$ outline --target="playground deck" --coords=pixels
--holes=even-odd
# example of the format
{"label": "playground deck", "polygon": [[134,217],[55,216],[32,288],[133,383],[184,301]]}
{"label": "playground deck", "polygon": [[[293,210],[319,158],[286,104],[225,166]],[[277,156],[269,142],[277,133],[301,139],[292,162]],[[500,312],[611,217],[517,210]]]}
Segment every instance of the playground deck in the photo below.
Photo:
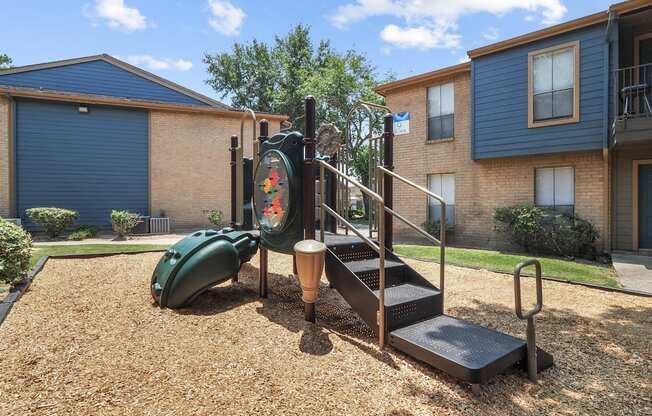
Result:
{"label": "playground deck", "polygon": [[[652,414],[652,351],[648,348],[652,333],[652,300],[544,281],[545,306],[537,321],[537,340],[540,346],[555,353],[556,366],[540,374],[540,385],[531,385],[521,373],[493,378],[477,397],[467,386],[390,348],[379,352],[374,335],[334,290],[329,290],[324,279],[317,306],[317,327],[304,322],[298,282],[287,275],[292,271],[291,256],[270,255],[269,299],[261,302],[257,296],[257,258],[243,268],[237,285],[225,284],[203,295],[191,309],[161,310],[153,304],[148,289],[150,274],[160,254],[145,254],[82,260],[51,260],[0,328],[0,414],[118,414],[122,415],[153,414],[203,415],[288,414],[478,415],[515,414]],[[448,271],[447,313],[519,337],[524,337],[525,324],[513,315],[513,280],[508,276],[449,266]],[[410,260],[411,266],[435,282],[437,265]],[[531,280],[523,281],[523,294],[534,293]]]}

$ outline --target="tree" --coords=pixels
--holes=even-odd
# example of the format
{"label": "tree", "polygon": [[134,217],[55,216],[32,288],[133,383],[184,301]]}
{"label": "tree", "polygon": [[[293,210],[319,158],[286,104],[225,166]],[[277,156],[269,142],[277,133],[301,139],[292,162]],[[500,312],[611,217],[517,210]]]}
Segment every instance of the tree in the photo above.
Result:
{"label": "tree", "polygon": [[[345,131],[347,114],[354,102],[360,99],[381,103],[384,99],[372,90],[379,82],[375,74],[375,69],[366,56],[351,50],[339,53],[332,48],[329,41],[323,39],[314,46],[308,26],[297,25],[284,37],[277,36],[272,46],[257,40],[244,44],[235,43],[232,51],[212,55],[205,52],[204,59],[211,77],[206,81],[222,98],[229,97],[233,106],[240,109],[247,107],[257,111],[286,114],[297,130],[303,128],[304,99],[305,95],[315,95],[318,105],[318,123],[333,122],[340,130]],[[350,150],[356,152],[365,137],[360,133],[367,126],[364,113],[356,113]]]}
{"label": "tree", "polygon": [[[249,108],[256,111],[287,114],[295,129],[302,130],[304,122],[304,98],[308,95],[315,96],[317,103],[317,124],[332,123],[345,133],[347,128],[347,115],[354,103],[361,100],[382,104],[385,100],[373,90],[380,81],[376,75],[376,69],[365,55],[352,50],[341,53],[335,51],[326,39],[314,44],[308,26],[298,25],[291,29],[285,37],[276,36],[272,46],[257,40],[243,44],[235,43],[231,52],[213,54],[205,53],[204,58],[210,77],[206,82],[223,98],[229,97],[233,106],[240,109]],[[377,112],[375,117],[370,122],[364,111],[358,111],[352,115],[351,134],[346,143],[353,173],[367,186],[369,182],[368,161],[368,129],[371,122],[375,136],[382,131],[382,114]],[[388,77],[381,82],[393,79]]]}
{"label": "tree", "polygon": [[0,69],[3,69],[10,68],[13,61],[12,60],[8,55],[4,54],[0,54]]}

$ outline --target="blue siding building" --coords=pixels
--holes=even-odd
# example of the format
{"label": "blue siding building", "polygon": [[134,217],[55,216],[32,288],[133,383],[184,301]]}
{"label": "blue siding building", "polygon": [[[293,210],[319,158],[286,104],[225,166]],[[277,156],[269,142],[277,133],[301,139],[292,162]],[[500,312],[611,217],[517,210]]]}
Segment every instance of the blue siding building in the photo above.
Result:
{"label": "blue siding building", "polygon": [[[186,227],[204,227],[208,225],[204,211],[217,208],[227,211],[229,191],[225,186],[197,180],[209,168],[214,176],[227,167],[229,136],[234,133],[233,123],[243,114],[228,106],[107,55],[88,57],[0,70],[0,216],[20,218],[27,229],[37,230],[26,215],[26,209],[37,207],[56,207],[72,209],[80,214],[77,223],[109,228],[111,209],[125,210],[145,216],[166,214],[174,224]],[[192,163],[176,162],[182,153]],[[269,120],[276,121],[282,117],[266,115]],[[180,168],[168,174],[175,162]],[[186,195],[201,196],[200,202]]]}
{"label": "blue siding building", "polygon": [[[605,39],[606,23],[589,27],[477,58],[472,61],[472,81],[475,88],[472,99],[473,111],[473,158],[477,159],[602,149],[606,143],[607,130],[603,121],[608,99],[604,91],[608,78],[608,61],[604,61],[608,53],[608,45]],[[580,117],[577,123],[535,128],[528,127],[528,53],[577,40],[580,46],[580,86]]]}
{"label": "blue siding building", "polygon": [[[615,4],[603,11],[469,51],[470,63],[466,66],[456,65],[381,85],[375,90],[384,96],[394,112],[412,112],[410,131],[400,138],[401,153],[396,156],[397,172],[437,192],[437,184],[446,179],[450,189],[447,204],[455,206],[455,238],[463,244],[501,246],[503,242],[492,226],[492,217],[497,208],[522,204],[531,204],[582,217],[592,222],[601,234],[597,249],[652,250],[652,82],[652,2],[633,0]],[[431,109],[427,95],[444,87],[454,92],[455,132],[443,140],[428,134]],[[424,216],[413,215],[410,219],[416,223],[433,220],[427,214],[432,207],[427,205]],[[432,160],[414,161],[418,154]]]}

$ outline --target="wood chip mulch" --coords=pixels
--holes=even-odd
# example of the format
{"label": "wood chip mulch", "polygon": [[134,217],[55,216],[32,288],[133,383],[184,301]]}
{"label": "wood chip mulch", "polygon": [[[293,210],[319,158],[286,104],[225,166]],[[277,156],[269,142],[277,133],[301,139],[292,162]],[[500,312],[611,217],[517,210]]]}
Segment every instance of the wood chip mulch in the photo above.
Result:
{"label": "wood chip mulch", "polygon": [[[270,299],[262,301],[257,298],[257,258],[243,268],[239,283],[222,285],[201,296],[191,309],[162,310],[153,304],[147,285],[160,253],[90,259],[50,260],[0,328],[0,415],[353,415],[652,415],[652,299],[600,291],[554,282],[544,282],[544,309],[537,319],[538,345],[555,355],[556,366],[541,374],[540,384],[530,384],[522,373],[497,376],[477,396],[465,385],[390,348],[380,352],[371,333],[340,296],[323,282],[317,306],[317,325],[304,323],[298,283],[291,277],[292,257],[270,253]],[[524,338],[525,324],[514,316],[513,283],[508,276],[482,271],[448,267],[447,313]],[[436,282],[438,264],[410,261],[414,267]],[[533,279],[525,279],[522,291],[533,294]]]}

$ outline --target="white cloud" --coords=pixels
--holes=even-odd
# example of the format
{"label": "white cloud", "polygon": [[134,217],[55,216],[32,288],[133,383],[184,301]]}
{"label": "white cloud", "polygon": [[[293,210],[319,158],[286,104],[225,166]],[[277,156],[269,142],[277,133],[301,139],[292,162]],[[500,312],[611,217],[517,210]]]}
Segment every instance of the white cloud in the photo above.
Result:
{"label": "white cloud", "polygon": [[240,28],[244,21],[247,15],[242,9],[235,6],[227,0],[208,0],[208,4],[210,9],[211,15],[209,19],[209,24],[214,30],[227,36],[235,36],[239,34]]}
{"label": "white cloud", "polygon": [[355,0],[354,2],[338,6],[330,19],[332,24],[337,27],[343,29],[356,22],[375,16],[390,16],[403,21],[403,27],[393,24],[388,25],[381,31],[381,36],[386,42],[393,43],[400,47],[429,48],[459,46],[461,37],[457,34],[457,23],[461,17],[481,13],[488,13],[499,17],[517,9],[538,16],[544,24],[553,24],[563,18],[567,11],[561,0],[393,0]]}
{"label": "white cloud", "polygon": [[530,15],[526,15],[524,19],[524,20],[528,22],[532,22],[532,21],[536,20],[536,16]]}
{"label": "white cloud", "polygon": [[105,21],[110,28],[126,32],[131,32],[145,29],[150,25],[147,20],[137,8],[125,6],[124,0],[96,0],[93,8],[89,15],[93,18]]}
{"label": "white cloud", "polygon": [[447,47],[454,48],[459,47],[460,41],[460,36],[454,34],[448,33],[444,30],[431,29],[423,26],[402,28],[396,25],[390,24],[383,29],[380,34],[381,39],[386,42],[401,48],[413,48],[426,49],[440,47]]}
{"label": "white cloud", "polygon": [[482,33],[483,38],[492,41],[496,40],[499,36],[499,31],[496,27],[490,26],[489,28],[488,26],[487,31],[486,31]]}
{"label": "white cloud", "polygon": [[174,60],[170,59],[158,59],[149,55],[145,54],[143,55],[131,55],[126,60],[132,64],[138,66],[147,66],[148,69],[153,71],[160,70],[165,70],[186,71],[190,70],[193,66],[192,62],[181,59]]}

